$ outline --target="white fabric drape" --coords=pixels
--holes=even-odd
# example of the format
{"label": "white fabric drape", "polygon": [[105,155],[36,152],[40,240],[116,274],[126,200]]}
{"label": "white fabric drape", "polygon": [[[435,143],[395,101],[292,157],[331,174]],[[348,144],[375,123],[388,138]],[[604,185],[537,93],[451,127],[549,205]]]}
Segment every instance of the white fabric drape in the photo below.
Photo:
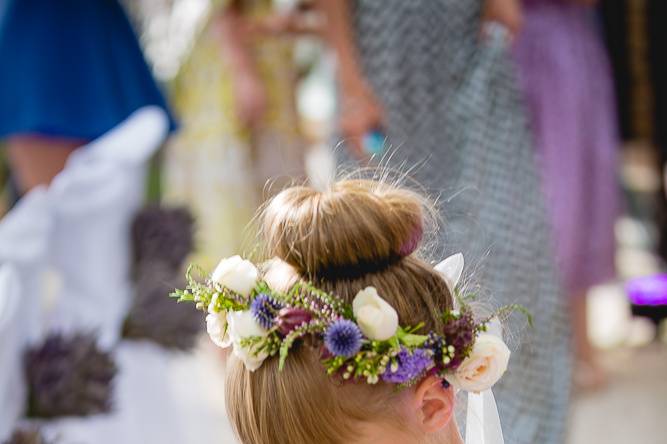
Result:
{"label": "white fabric drape", "polygon": [[21,291],[18,273],[13,266],[6,264],[0,266],[0,401],[0,443],[8,438],[12,431],[14,424],[21,415],[25,405],[25,391],[22,376],[21,357],[25,340],[19,306],[21,302]]}
{"label": "white fabric drape", "polygon": [[165,113],[159,108],[147,107],[136,112],[120,125],[99,139],[72,154],[65,168],[54,180],[49,190],[55,221],[51,247],[52,263],[63,284],[58,292],[52,326],[60,331],[93,330],[98,332],[101,346],[110,347],[117,343],[131,295],[130,268],[130,225],[133,217],[143,203],[146,165],[149,158],[157,150],[167,134],[168,122]]}

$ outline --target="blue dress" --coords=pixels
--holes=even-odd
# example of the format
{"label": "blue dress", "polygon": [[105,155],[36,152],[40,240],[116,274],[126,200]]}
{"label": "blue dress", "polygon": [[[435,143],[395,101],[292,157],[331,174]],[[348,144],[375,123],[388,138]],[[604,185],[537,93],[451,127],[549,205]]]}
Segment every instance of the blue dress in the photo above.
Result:
{"label": "blue dress", "polygon": [[0,138],[22,134],[33,134],[89,140],[98,137],[117,125],[135,110],[146,105],[157,105],[169,112],[164,99],[147,65],[136,37],[126,15],[117,0],[0,0],[0,98]]}

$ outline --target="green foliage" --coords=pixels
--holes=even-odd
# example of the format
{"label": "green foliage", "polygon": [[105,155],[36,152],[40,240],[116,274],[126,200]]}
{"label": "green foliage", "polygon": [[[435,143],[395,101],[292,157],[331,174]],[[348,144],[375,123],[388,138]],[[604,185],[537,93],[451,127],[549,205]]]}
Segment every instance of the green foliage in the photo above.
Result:
{"label": "green foliage", "polygon": [[229,311],[239,311],[246,310],[249,305],[249,301],[231,290],[222,287],[218,284],[207,281],[202,282],[194,277],[195,271],[201,280],[204,272],[198,266],[190,265],[187,270],[186,275],[186,280],[187,284],[185,290],[176,289],[169,296],[178,300],[176,302],[191,302],[195,303],[197,308],[203,311],[207,311],[212,301],[216,312]]}
{"label": "green foliage", "polygon": [[290,350],[296,341],[307,335],[312,335],[321,336],[326,329],[326,324],[320,320],[313,320],[313,321],[303,324],[293,330],[282,339],[282,343],[280,346],[279,355],[279,370],[283,369]]}

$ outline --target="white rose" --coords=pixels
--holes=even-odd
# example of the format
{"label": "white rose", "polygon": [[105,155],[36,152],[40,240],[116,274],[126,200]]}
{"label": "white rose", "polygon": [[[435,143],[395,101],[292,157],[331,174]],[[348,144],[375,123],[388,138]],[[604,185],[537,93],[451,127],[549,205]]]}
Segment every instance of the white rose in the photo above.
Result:
{"label": "white rose", "polygon": [[511,352],[501,338],[493,334],[483,333],[477,337],[470,355],[463,361],[454,374],[448,376],[447,379],[453,386],[468,392],[478,393],[489,389],[500,379],[507,369]]}
{"label": "white rose", "polygon": [[225,311],[218,313],[209,313],[206,318],[207,331],[212,341],[218,346],[222,348],[228,348],[231,344],[231,340],[228,333],[227,318]]}
{"label": "white rose", "polygon": [[397,313],[393,307],[378,295],[377,290],[373,287],[368,287],[356,294],[353,304],[353,312],[359,327],[366,337],[373,340],[386,340],[395,335],[398,327],[398,317]]}
{"label": "white rose", "polygon": [[240,294],[247,297],[257,282],[258,276],[258,269],[249,261],[243,259],[237,255],[232,257],[221,260],[211,276],[211,280]]}
{"label": "white rose", "polygon": [[252,350],[241,345],[242,339],[255,336],[265,337],[268,335],[268,331],[262,328],[256,321],[250,311],[234,311],[227,314],[228,329],[233,348],[233,354],[244,362],[246,368],[252,372],[259,368],[268,355],[264,352],[254,355],[254,346]]}

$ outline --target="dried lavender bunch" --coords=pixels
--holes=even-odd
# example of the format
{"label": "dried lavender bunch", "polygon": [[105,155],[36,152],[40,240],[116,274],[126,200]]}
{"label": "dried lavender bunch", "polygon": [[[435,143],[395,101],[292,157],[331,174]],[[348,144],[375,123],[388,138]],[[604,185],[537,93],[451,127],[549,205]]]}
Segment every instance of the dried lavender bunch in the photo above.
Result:
{"label": "dried lavender bunch", "polygon": [[41,433],[39,429],[35,428],[28,428],[24,429],[20,428],[14,431],[10,438],[4,441],[3,440],[3,444],[54,444],[53,442],[47,441]]}
{"label": "dried lavender bunch", "polygon": [[147,262],[153,262],[157,261],[166,263],[175,271],[180,270],[186,257],[190,254],[194,247],[193,232],[194,221],[192,215],[185,208],[162,208],[158,206],[150,206],[141,210],[134,219],[132,227],[132,240],[134,261],[136,265]]}
{"label": "dried lavender bunch", "polygon": [[111,408],[112,392],[113,388],[112,383],[118,369],[110,354],[98,348],[95,334],[79,333],[69,336],[54,334],[48,336],[42,344],[27,351],[25,358],[25,369],[28,388],[28,417],[50,418],[62,416],[83,416],[109,412]]}
{"label": "dried lavender bunch", "polygon": [[148,339],[166,348],[187,351],[192,349],[202,331],[201,315],[182,304],[174,304],[167,295],[175,288],[181,287],[184,283],[181,277],[176,276],[168,265],[158,262],[147,262],[138,265],[138,276],[135,285],[135,295],[128,315],[124,323],[123,336],[128,339]]}

